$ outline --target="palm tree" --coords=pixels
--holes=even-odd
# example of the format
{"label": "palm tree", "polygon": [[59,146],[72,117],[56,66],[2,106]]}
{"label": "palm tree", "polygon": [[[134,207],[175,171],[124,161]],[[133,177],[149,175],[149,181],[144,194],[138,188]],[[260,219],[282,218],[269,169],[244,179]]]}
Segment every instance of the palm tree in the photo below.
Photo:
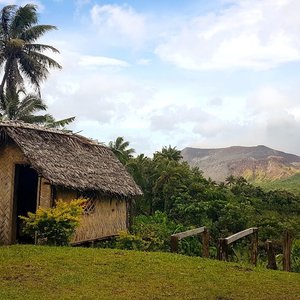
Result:
{"label": "palm tree", "polygon": [[[65,119],[56,121],[52,115],[48,114],[40,115],[35,114],[40,111],[46,111],[47,106],[41,98],[35,95],[31,94],[26,95],[24,91],[22,90],[7,89],[5,94],[3,96],[3,100],[0,104],[0,120],[3,121],[8,120],[23,121],[27,123],[32,123],[39,124],[43,125],[47,127],[63,127],[74,121],[75,117]],[[24,98],[19,97],[22,93]]]}
{"label": "palm tree", "polygon": [[111,149],[121,162],[121,163],[125,165],[130,159],[131,158],[132,158],[135,151],[133,148],[128,148],[130,143],[129,142],[124,140],[124,137],[117,137],[115,141],[110,141],[108,146]]}
{"label": "palm tree", "polygon": [[56,27],[51,25],[38,25],[37,6],[28,3],[27,5],[19,7],[15,5],[10,5],[6,6],[1,10],[0,19],[0,67],[3,68],[3,77],[0,86],[0,99],[3,103],[5,91],[14,89],[17,90],[23,87],[24,80],[26,77],[37,90],[40,96],[40,82],[47,78],[50,68],[56,68],[60,69],[61,67],[57,62],[44,54],[43,51],[51,51],[55,53],[59,52],[57,49],[49,45],[39,44],[35,42],[44,34],[49,31],[56,29]]}
{"label": "palm tree", "polygon": [[175,147],[171,147],[171,145],[167,146],[169,147],[163,147],[161,151],[157,151],[154,155],[154,159],[164,158],[170,161],[175,161],[177,162],[181,160],[179,159],[182,159],[181,151],[176,149],[176,145]]}
{"label": "palm tree", "polygon": [[226,177],[225,181],[226,185],[231,186],[233,186],[236,182],[236,178],[232,175],[228,175],[230,176]]}

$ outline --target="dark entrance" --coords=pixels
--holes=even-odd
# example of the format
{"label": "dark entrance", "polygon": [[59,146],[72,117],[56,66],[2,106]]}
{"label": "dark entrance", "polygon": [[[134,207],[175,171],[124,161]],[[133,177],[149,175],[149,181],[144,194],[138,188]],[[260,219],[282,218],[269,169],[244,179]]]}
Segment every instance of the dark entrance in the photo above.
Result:
{"label": "dark entrance", "polygon": [[27,236],[22,233],[22,220],[18,217],[21,215],[26,217],[28,212],[35,212],[37,207],[37,196],[38,176],[37,172],[28,165],[16,165],[15,170],[15,191],[14,208],[16,224],[16,242],[21,243],[33,243],[34,241],[33,239]]}

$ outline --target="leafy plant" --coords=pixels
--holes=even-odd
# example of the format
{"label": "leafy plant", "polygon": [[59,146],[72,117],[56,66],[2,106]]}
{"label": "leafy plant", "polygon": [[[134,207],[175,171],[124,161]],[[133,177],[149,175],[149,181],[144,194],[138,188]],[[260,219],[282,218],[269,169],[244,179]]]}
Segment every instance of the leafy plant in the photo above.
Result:
{"label": "leafy plant", "polygon": [[296,239],[298,240],[294,240],[292,247],[291,255],[292,259],[292,271],[300,273],[300,239]]}
{"label": "leafy plant", "polygon": [[149,251],[170,251],[170,237],[174,232],[181,231],[183,227],[169,220],[166,214],[158,211],[152,216],[141,215],[135,218],[131,233],[124,232],[120,232],[117,240],[116,247],[122,249],[136,250]]}
{"label": "leafy plant", "polygon": [[119,231],[119,236],[117,237],[116,246],[118,249],[131,250],[147,250],[147,243],[139,236],[132,234],[129,233],[125,231],[121,231],[120,233]]}
{"label": "leafy plant", "polygon": [[76,199],[68,203],[61,200],[57,201],[56,206],[52,208],[40,208],[34,213],[28,213],[28,217],[20,216],[18,217],[24,221],[24,233],[37,238],[40,243],[50,245],[64,246],[69,244],[70,240],[74,234],[76,229],[80,225],[80,220],[84,207],[85,199]]}

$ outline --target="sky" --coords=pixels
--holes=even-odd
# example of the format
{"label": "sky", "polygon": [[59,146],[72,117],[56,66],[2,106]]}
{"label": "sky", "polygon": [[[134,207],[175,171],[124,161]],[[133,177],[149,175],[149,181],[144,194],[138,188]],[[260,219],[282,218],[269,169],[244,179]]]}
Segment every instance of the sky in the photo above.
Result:
{"label": "sky", "polygon": [[[265,145],[275,149],[300,155],[300,0],[130,0],[126,1],[78,0],[41,0],[32,2],[39,6],[39,23],[55,25],[59,29],[46,34],[40,41],[58,48],[61,54],[50,55],[62,65],[63,70],[51,70],[49,78],[42,84],[42,95],[48,106],[48,111],[58,119],[76,115],[76,121],[70,126],[72,130],[88,137],[107,143],[122,135],[138,153],[149,155],[169,145],[182,149],[186,147],[215,148],[237,145],[244,146]],[[0,7],[9,4],[23,5],[29,1],[12,1],[0,0]]]}

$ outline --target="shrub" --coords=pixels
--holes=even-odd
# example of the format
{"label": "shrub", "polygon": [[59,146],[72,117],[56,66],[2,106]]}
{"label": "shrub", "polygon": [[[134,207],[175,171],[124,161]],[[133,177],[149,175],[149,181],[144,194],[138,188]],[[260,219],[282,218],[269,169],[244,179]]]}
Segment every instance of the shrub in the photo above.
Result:
{"label": "shrub", "polygon": [[136,235],[128,233],[124,231],[120,231],[122,232],[119,232],[119,236],[117,237],[116,246],[118,249],[131,250],[141,250],[139,251],[147,250],[147,243],[140,237]]}
{"label": "shrub", "polygon": [[291,255],[292,259],[292,271],[300,273],[300,239],[296,239],[298,240],[294,240],[292,247]]}
{"label": "shrub", "polygon": [[46,209],[40,208],[34,213],[28,213],[28,217],[19,216],[24,222],[24,233],[37,238],[39,242],[48,245],[54,245],[61,246],[68,245],[71,239],[80,223],[80,218],[82,214],[86,200],[82,199],[76,199],[68,203],[61,200],[57,201],[55,207]]}
{"label": "shrub", "polygon": [[[170,238],[171,234],[189,229],[170,220],[168,218],[166,214],[159,211],[156,211],[154,215],[150,216],[140,215],[135,218],[131,233],[124,232],[120,232],[115,246],[121,249],[133,250],[148,251],[170,251]],[[180,242],[179,252],[188,255],[199,255],[201,251],[198,237],[191,237]]]}
{"label": "shrub", "polygon": [[144,242],[144,247],[147,247],[142,250],[153,251],[170,251],[170,235],[176,232],[180,232],[183,227],[178,225],[173,222],[169,220],[166,214],[156,210],[155,215],[149,216],[140,215],[134,219],[134,224],[132,228],[132,233],[137,236],[141,238]]}

